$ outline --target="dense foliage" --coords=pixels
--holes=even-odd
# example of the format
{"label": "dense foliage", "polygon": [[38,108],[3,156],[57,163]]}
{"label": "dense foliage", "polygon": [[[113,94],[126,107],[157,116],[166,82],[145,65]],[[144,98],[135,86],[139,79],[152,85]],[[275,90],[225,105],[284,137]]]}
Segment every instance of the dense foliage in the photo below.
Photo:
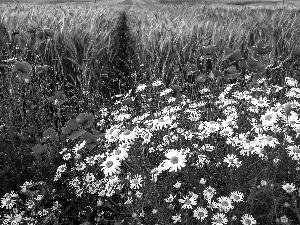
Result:
{"label": "dense foliage", "polygon": [[4,224],[212,224],[300,224],[300,179],[299,175],[300,149],[299,144],[300,122],[298,117],[299,107],[298,69],[300,57],[299,32],[299,16],[296,9],[262,9],[197,6],[173,6],[138,8],[131,8],[126,11],[107,7],[35,5],[9,5],[1,8],[0,45],[1,104],[0,111],[0,188],[1,202],[0,221]]}

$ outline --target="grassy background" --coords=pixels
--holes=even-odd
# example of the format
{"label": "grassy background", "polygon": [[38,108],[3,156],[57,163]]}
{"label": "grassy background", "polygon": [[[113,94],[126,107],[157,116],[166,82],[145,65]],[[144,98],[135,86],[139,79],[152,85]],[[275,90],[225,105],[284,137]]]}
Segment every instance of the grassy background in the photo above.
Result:
{"label": "grassy background", "polygon": [[[131,1],[125,0],[96,0],[96,3],[106,5],[129,4],[138,4],[142,5],[155,4],[176,4],[189,3],[196,4],[194,3],[207,4],[222,4],[236,6],[278,6],[283,5],[283,0],[135,0]],[[31,3],[52,4],[80,4],[84,3],[85,4],[94,3],[94,0],[0,0],[0,3],[17,3],[15,2],[24,3]],[[284,4],[289,6],[293,6],[300,7],[300,0],[284,0]]]}

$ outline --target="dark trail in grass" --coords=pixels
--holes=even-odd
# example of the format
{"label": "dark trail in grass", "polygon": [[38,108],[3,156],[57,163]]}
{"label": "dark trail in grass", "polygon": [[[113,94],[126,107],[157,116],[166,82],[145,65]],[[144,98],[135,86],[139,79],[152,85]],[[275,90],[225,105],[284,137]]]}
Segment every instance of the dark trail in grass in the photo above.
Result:
{"label": "dark trail in grass", "polygon": [[133,1],[131,0],[125,0],[119,4],[124,4],[133,5]]}
{"label": "dark trail in grass", "polygon": [[[112,42],[113,42],[112,46],[115,46],[110,50],[113,52],[114,58],[109,66],[112,72],[111,76],[107,82],[110,82],[110,90],[106,90],[111,93],[104,93],[111,95],[128,92],[129,90],[133,88],[133,77],[130,75],[134,73],[134,69],[137,65],[135,58],[135,52],[133,48],[133,39],[131,36],[130,29],[128,25],[128,17],[126,13],[127,10],[123,10],[120,14],[119,20],[113,32],[113,38]],[[115,81],[111,83],[113,79]]]}

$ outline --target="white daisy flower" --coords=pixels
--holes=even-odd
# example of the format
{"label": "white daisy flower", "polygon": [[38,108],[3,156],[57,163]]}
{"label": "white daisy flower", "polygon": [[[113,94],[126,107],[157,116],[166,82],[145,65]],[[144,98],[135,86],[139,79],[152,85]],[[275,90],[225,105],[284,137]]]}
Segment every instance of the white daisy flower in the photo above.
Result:
{"label": "white daisy flower", "polygon": [[268,99],[264,97],[260,97],[259,99],[253,98],[251,99],[251,103],[254,105],[262,108],[267,107],[269,106]]}
{"label": "white daisy flower", "polygon": [[285,77],[285,82],[287,86],[293,87],[297,87],[298,85],[298,81],[296,79],[289,77]]}
{"label": "white daisy flower", "polygon": [[168,88],[164,90],[160,93],[160,96],[164,96],[173,92],[174,91],[170,88]]}
{"label": "white daisy flower", "polygon": [[124,131],[120,133],[119,138],[120,141],[124,143],[124,142],[127,143],[133,143],[134,141],[137,137],[138,136],[135,131],[132,131],[127,129],[125,130]]}
{"label": "white daisy flower", "polygon": [[230,210],[234,208],[234,205],[233,207],[232,202],[230,198],[229,197],[221,196],[223,197],[219,197],[217,200],[220,202],[218,203],[217,204],[218,208],[226,213]]}
{"label": "white daisy flower", "polygon": [[185,199],[179,199],[178,201],[183,204],[182,209],[186,209],[186,208],[190,209],[194,208],[192,206],[197,204],[196,199],[192,197],[187,196],[185,197],[183,198]]}
{"label": "white daisy flower", "polygon": [[[78,171],[82,171],[86,168],[86,164],[82,162],[74,164],[76,165],[76,168],[74,168]],[[66,167],[65,168],[66,170]]]}
{"label": "white daisy flower", "polygon": [[204,197],[206,200],[210,200],[215,194],[216,193],[216,189],[212,188],[214,187],[209,186],[208,188],[207,186],[203,192]]}
{"label": "white daisy flower", "polygon": [[105,132],[105,138],[108,142],[112,142],[116,141],[117,137],[118,139],[119,134],[121,131],[120,126],[115,125],[115,126],[112,127]]}
{"label": "white daisy flower", "polygon": [[155,119],[153,120],[152,125],[152,129],[150,130],[161,130],[162,128],[172,124],[172,121],[170,117],[168,116],[164,116],[163,118]]}
{"label": "white daisy flower", "polygon": [[243,225],[252,225],[256,224],[256,220],[251,216],[253,215],[246,214],[244,216],[243,214],[241,221]]}
{"label": "white daisy flower", "polygon": [[124,143],[122,144],[115,150],[114,149],[113,155],[117,157],[119,161],[122,161],[128,157],[128,151],[130,147],[128,144]]}
{"label": "white daisy flower", "polygon": [[67,153],[63,155],[63,160],[68,161],[71,157],[71,153]]}
{"label": "white daisy flower", "polygon": [[288,224],[289,223],[289,219],[285,216],[287,215],[285,215],[281,217],[280,220],[283,224]]}
{"label": "white daisy flower", "polygon": [[273,111],[268,111],[263,115],[261,116],[261,120],[262,126],[265,126],[263,127],[267,126],[267,127],[275,125],[276,121],[277,123],[278,118],[277,113],[276,113]]}
{"label": "white daisy flower", "polygon": [[173,150],[168,151],[165,155],[168,159],[169,160],[164,160],[164,168],[165,170],[169,170],[170,172],[174,171],[177,172],[178,168],[180,171],[181,167],[185,167],[187,161],[186,159],[186,155],[182,154],[181,151]]}
{"label": "white daisy flower", "polygon": [[144,90],[147,86],[148,85],[143,84],[139,84],[137,88],[136,87],[136,92],[140,92]]}
{"label": "white daisy flower", "polygon": [[212,225],[221,225],[226,224],[228,223],[228,219],[227,219],[225,214],[221,213],[216,213],[212,218],[212,220],[215,222],[212,222]]}
{"label": "white daisy flower", "polygon": [[224,128],[220,131],[220,133],[221,135],[226,137],[230,137],[233,136],[234,132],[232,128],[228,126]]}
{"label": "white daisy flower", "polygon": [[130,188],[133,189],[139,189],[140,186],[141,188],[143,180],[141,175],[136,175],[130,179]]}
{"label": "white daisy flower", "polygon": [[295,186],[296,185],[287,183],[283,185],[282,186],[282,187],[286,192],[290,194],[291,193],[296,190],[295,187]]}
{"label": "white daisy flower", "polygon": [[228,167],[237,167],[237,168],[241,166],[242,163],[239,161],[238,160],[237,156],[233,154],[227,154],[227,155],[224,160],[223,162],[228,163]]}
{"label": "white daisy flower", "polygon": [[231,199],[233,200],[231,201],[238,202],[242,202],[243,200],[244,194],[240,192],[236,191],[232,192],[231,191],[230,198]]}
{"label": "white daisy flower", "polygon": [[117,160],[116,156],[112,155],[114,156],[107,157],[106,160],[99,166],[102,166],[101,170],[104,172],[105,176],[111,175],[109,176],[111,176],[116,173],[117,174],[121,173],[120,172],[120,166],[121,164],[119,160]]}
{"label": "white daisy flower", "polygon": [[205,151],[211,152],[216,148],[213,146],[208,144],[204,144],[200,149],[200,150]]}
{"label": "white daisy flower", "polygon": [[175,185],[172,185],[176,188],[179,189],[181,187],[182,183],[177,181]]}
{"label": "white daisy flower", "polygon": [[221,126],[218,122],[212,121],[208,121],[210,122],[205,122],[206,128],[205,128],[208,133],[211,133],[216,132],[220,130]]}
{"label": "white daisy flower", "polygon": [[291,146],[287,147],[288,153],[289,156],[292,157],[293,160],[300,161],[300,150],[299,146],[293,145],[295,146]]}
{"label": "white daisy flower", "polygon": [[208,212],[205,208],[201,207],[198,207],[197,209],[193,211],[194,215],[193,213],[193,217],[198,218],[196,219],[201,220],[201,222],[208,216]]}
{"label": "white daisy flower", "polygon": [[163,82],[160,80],[156,80],[158,81],[154,81],[152,84],[152,86],[156,87],[159,86],[163,85]]}
{"label": "white daisy flower", "polygon": [[172,216],[173,221],[174,219],[173,223],[181,222],[181,214],[176,214],[176,216]]}
{"label": "white daisy flower", "polygon": [[117,121],[121,122],[125,120],[127,120],[131,118],[131,114],[125,113],[120,113],[116,115],[115,114],[114,120]]}
{"label": "white daisy flower", "polygon": [[268,146],[274,148],[279,144],[279,140],[278,142],[277,138],[267,135],[260,135],[256,137],[254,141],[255,142],[257,143],[257,146],[263,147]]}
{"label": "white daisy flower", "polygon": [[143,194],[144,193],[142,193],[138,191],[136,191],[135,196],[136,194],[137,198],[141,198]]}
{"label": "white daisy flower", "polygon": [[259,107],[255,105],[250,105],[252,106],[249,106],[248,110],[251,112],[256,113],[260,112],[259,111]]}
{"label": "white daisy flower", "polygon": [[169,203],[174,201],[175,195],[174,197],[171,193],[170,196],[168,198],[164,199],[165,201],[165,202]]}

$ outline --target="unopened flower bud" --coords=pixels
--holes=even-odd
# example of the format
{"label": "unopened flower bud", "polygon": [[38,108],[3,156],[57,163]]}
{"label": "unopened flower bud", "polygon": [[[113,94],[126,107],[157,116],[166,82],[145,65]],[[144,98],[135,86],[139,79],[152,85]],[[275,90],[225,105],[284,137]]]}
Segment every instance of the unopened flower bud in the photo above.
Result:
{"label": "unopened flower bud", "polygon": [[292,105],[289,101],[287,104],[286,102],[285,108],[285,112],[287,116],[289,116],[292,110]]}
{"label": "unopened flower bud", "polygon": [[289,207],[291,205],[287,202],[286,202],[282,205],[285,207]]}

